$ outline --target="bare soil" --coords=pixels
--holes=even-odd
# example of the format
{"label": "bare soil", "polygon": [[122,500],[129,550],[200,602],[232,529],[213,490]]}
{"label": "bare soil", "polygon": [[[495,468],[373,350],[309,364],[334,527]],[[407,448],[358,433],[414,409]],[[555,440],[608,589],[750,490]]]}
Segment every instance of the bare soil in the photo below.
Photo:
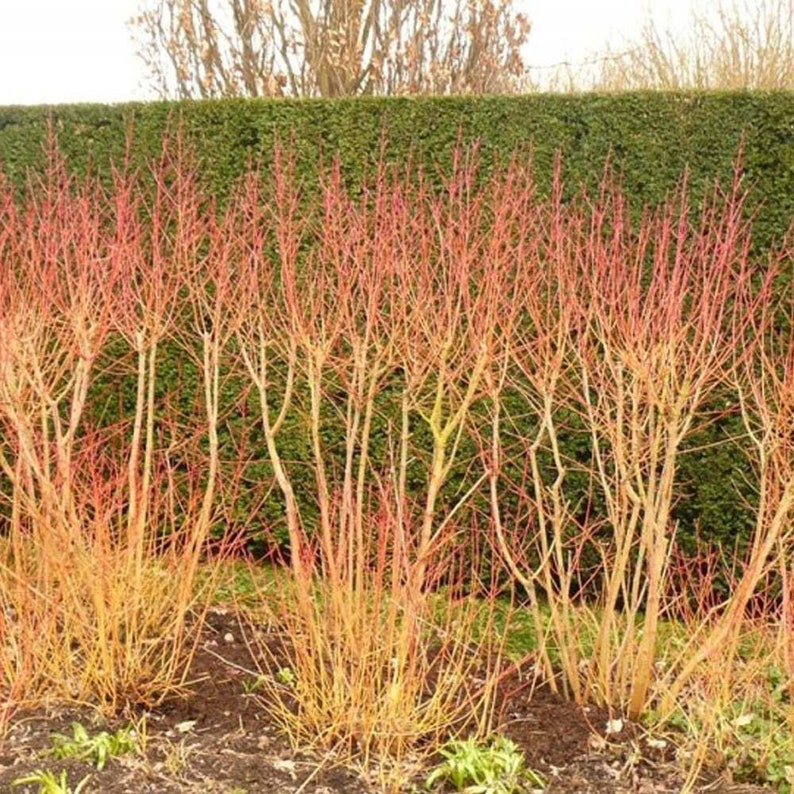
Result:
{"label": "bare soil", "polygon": [[[12,786],[13,781],[37,770],[66,771],[72,788],[88,776],[82,794],[259,794],[369,794],[378,790],[371,781],[350,770],[334,765],[332,759],[294,750],[269,719],[258,695],[246,691],[243,681],[250,681],[258,668],[234,614],[221,610],[212,611],[190,671],[190,694],[146,714],[147,736],[145,754],[111,758],[100,772],[88,761],[49,758],[53,733],[71,734],[71,722],[80,721],[89,731],[114,730],[129,723],[129,719],[97,727],[90,712],[77,710],[18,713],[12,720],[0,749],[0,792],[38,793],[36,785]],[[535,687],[517,674],[504,682],[499,731],[514,740],[526,755],[528,766],[542,773],[548,782],[546,791],[555,794],[659,794],[680,792],[686,770],[676,763],[674,747],[650,747],[639,727],[626,724],[619,733],[606,733],[611,714],[602,709],[578,707],[544,687]],[[715,778],[702,781],[695,790],[717,794],[754,794],[773,790]]]}

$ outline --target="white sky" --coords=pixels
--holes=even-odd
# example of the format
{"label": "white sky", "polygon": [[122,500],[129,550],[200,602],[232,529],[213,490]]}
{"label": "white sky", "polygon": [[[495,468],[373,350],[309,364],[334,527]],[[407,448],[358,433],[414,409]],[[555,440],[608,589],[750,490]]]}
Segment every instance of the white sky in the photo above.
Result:
{"label": "white sky", "polygon": [[[76,102],[116,102],[151,99],[145,87],[145,74],[125,23],[138,9],[140,0],[0,0],[0,105]],[[579,62],[609,44],[615,49],[638,32],[647,11],[666,25],[677,26],[687,19],[692,0],[516,0],[516,5],[532,19],[533,27],[526,53],[526,62],[532,66],[542,66],[563,61]]]}

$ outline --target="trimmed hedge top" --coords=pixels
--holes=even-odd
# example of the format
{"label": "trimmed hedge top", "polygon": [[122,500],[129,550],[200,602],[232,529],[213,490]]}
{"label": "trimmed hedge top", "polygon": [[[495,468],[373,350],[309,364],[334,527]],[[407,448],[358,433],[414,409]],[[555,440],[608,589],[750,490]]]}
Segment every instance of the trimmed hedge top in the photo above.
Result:
{"label": "trimmed hedge top", "polygon": [[412,155],[443,169],[459,141],[478,142],[484,168],[522,149],[531,149],[538,185],[549,185],[556,154],[562,153],[566,183],[570,190],[596,184],[609,158],[621,172],[625,190],[637,207],[657,204],[688,167],[695,195],[716,178],[730,180],[736,154],[742,147],[744,172],[753,193],[752,206],[762,205],[753,225],[757,250],[763,250],[784,234],[794,216],[794,92],[641,93],[491,97],[401,97],[330,100],[239,100],[113,105],[72,105],[37,107],[0,107],[0,160],[8,177],[21,183],[28,168],[40,162],[50,120],[53,124],[59,146],[74,169],[92,166],[102,173],[111,161],[123,158],[128,130],[133,129],[132,159],[135,163],[159,152],[163,133],[179,119],[187,141],[195,146],[212,189],[222,197],[233,179],[242,173],[252,155],[269,158],[277,141],[293,140],[300,172],[307,185],[315,184],[320,157],[339,156],[347,179],[354,185],[378,156],[385,134],[388,160],[402,164]]}

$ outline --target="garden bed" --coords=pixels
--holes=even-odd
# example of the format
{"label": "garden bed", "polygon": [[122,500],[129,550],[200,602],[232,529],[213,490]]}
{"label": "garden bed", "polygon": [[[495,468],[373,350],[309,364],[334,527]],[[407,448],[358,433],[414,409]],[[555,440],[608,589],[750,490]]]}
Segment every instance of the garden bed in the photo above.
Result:
{"label": "garden bed", "polygon": [[[116,730],[130,721],[97,726],[93,712],[77,710],[36,711],[16,714],[0,750],[0,790],[27,793],[40,790],[36,784],[13,786],[14,781],[42,769],[59,776],[65,770],[72,790],[87,777],[82,793],[103,792],[126,794],[199,792],[225,794],[300,792],[319,794],[352,794],[379,790],[365,774],[335,765],[333,757],[293,750],[268,717],[256,688],[257,664],[235,613],[217,608],[210,615],[190,670],[190,694],[152,711],[129,715],[134,723],[146,729],[140,751],[110,758],[100,772],[90,759],[52,758],[53,734],[69,735],[75,721],[92,733]],[[682,771],[671,745],[663,748],[650,746],[637,726],[626,725],[620,732],[607,733],[610,715],[605,709],[577,707],[543,686],[535,686],[518,673],[503,681],[499,731],[517,743],[530,767],[546,777],[548,792],[671,794],[682,790]],[[736,794],[772,790],[713,779],[702,783],[696,790]],[[419,774],[414,784],[421,790],[424,775]]]}

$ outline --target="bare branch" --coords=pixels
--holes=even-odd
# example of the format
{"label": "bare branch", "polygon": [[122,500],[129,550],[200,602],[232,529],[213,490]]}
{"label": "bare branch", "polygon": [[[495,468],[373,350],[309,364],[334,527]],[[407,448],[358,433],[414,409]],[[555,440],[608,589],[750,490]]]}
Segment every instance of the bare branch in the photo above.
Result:
{"label": "bare branch", "polygon": [[693,10],[686,36],[660,27],[657,20],[648,19],[636,42],[623,51],[609,49],[599,61],[574,67],[566,64],[546,80],[552,86],[576,90],[591,89],[611,91],[627,90],[790,89],[794,84],[794,0],[720,0],[714,13],[707,13],[705,8]]}
{"label": "bare branch", "polygon": [[225,96],[351,96],[355,95],[503,93],[519,89],[525,69],[520,51],[531,29],[527,18],[513,11],[512,0],[274,0],[150,0],[129,23],[154,88],[161,97],[202,98]]}

